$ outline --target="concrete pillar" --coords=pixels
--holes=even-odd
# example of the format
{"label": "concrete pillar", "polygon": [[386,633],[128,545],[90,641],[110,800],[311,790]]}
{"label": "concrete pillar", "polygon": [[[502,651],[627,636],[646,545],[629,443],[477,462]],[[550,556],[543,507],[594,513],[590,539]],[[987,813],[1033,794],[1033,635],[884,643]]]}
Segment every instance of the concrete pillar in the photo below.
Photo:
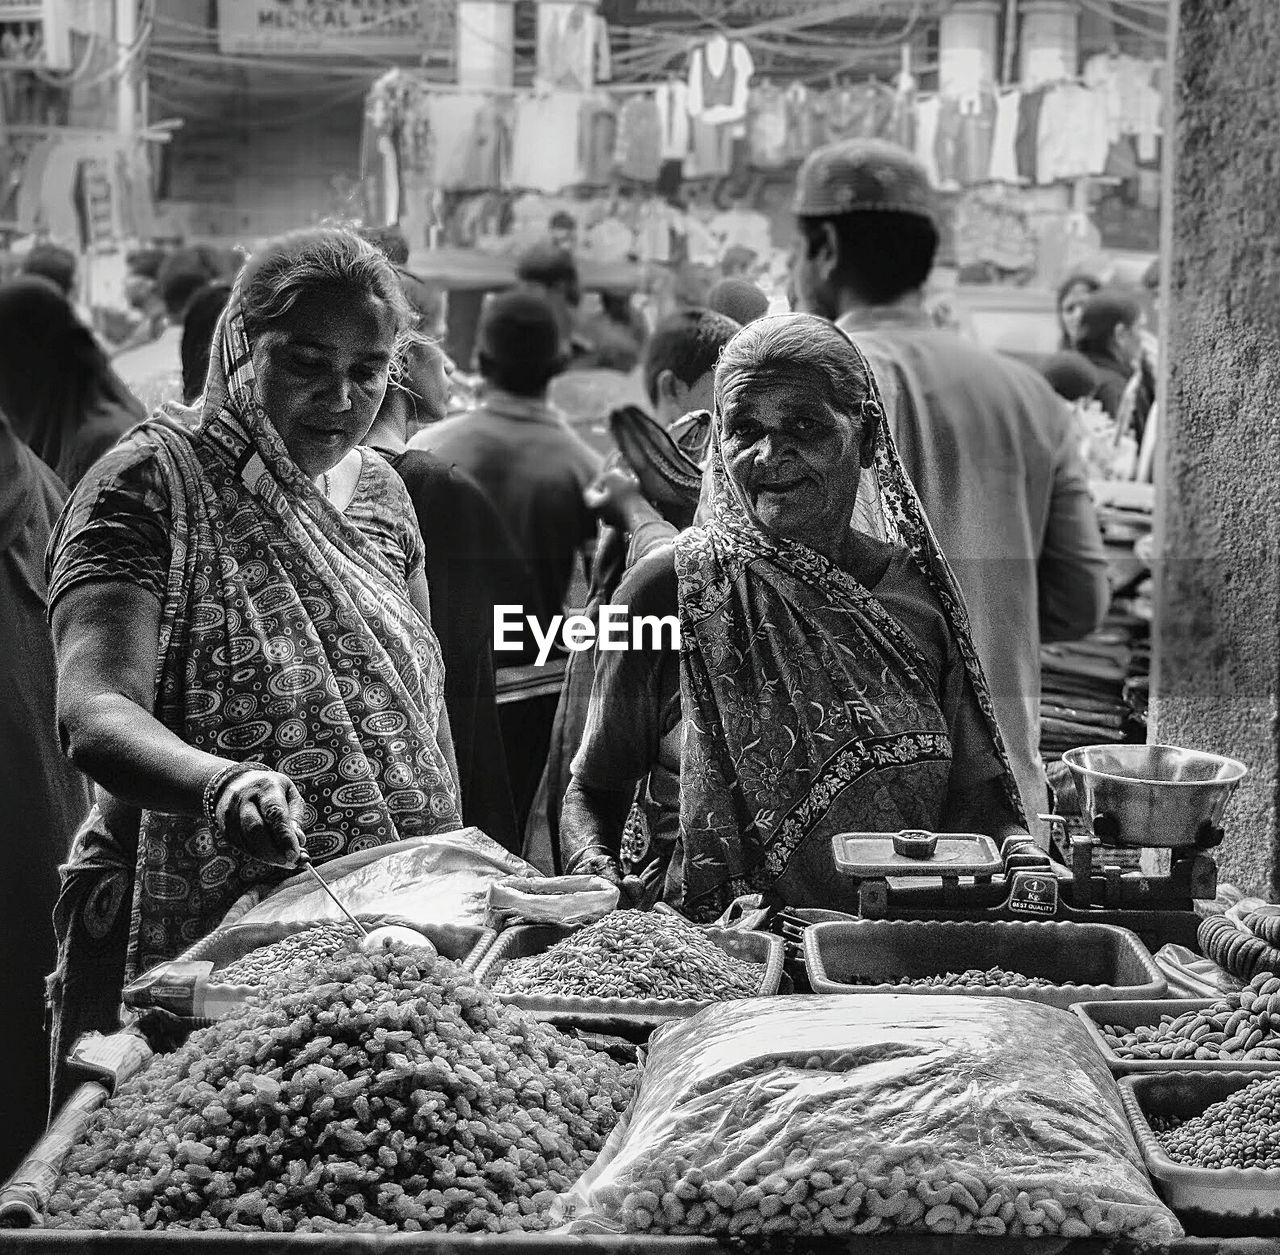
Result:
{"label": "concrete pillar", "polygon": [[535,87],[544,89],[585,90],[594,85],[596,76],[595,54],[596,42],[594,35],[599,0],[539,0],[537,11],[537,61],[535,75]]}
{"label": "concrete pillar", "polygon": [[1227,754],[1245,761],[1252,773],[1230,804],[1220,856],[1221,879],[1280,899],[1280,847],[1276,808],[1280,795],[1280,729],[1276,715],[1280,676],[1280,221],[1280,164],[1275,161],[1275,138],[1280,132],[1280,6],[1249,0],[1182,0],[1175,22],[1176,163],[1165,184],[1172,206],[1162,252],[1166,271],[1162,397],[1164,437],[1157,519],[1157,593],[1152,740]]}
{"label": "concrete pillar", "polygon": [[939,33],[939,92],[945,95],[959,96],[993,84],[996,78],[1000,7],[996,0],[957,0],[940,18]]}
{"label": "concrete pillar", "polygon": [[514,81],[514,0],[457,0],[457,74],[459,86],[481,90],[510,88]]}
{"label": "concrete pillar", "polygon": [[1079,71],[1079,10],[1076,0],[1024,0],[1022,5],[1019,53],[1019,82],[1027,86],[1056,82],[1076,76]]}

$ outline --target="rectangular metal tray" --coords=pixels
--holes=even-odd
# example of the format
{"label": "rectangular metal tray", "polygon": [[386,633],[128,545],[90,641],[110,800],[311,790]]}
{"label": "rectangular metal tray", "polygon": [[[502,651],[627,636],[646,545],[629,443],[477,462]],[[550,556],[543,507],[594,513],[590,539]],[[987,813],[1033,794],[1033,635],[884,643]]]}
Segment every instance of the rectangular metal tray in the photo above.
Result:
{"label": "rectangular metal tray", "polygon": [[992,876],[1003,868],[1000,851],[991,837],[975,834],[943,834],[938,836],[936,854],[926,859],[909,858],[895,853],[893,834],[875,833],[840,833],[832,839],[833,855],[837,869],[842,875],[862,879],[897,876]]}
{"label": "rectangular metal tray", "polygon": [[1195,1168],[1175,1162],[1164,1152],[1148,1121],[1148,1116],[1190,1118],[1256,1080],[1276,1077],[1274,1072],[1249,1071],[1231,1073],[1198,1071],[1126,1077],[1120,1080],[1121,1097],[1150,1175],[1159,1193],[1192,1235],[1249,1236],[1280,1235],[1280,1169]]}
{"label": "rectangular metal tray", "polygon": [[1163,999],[1165,1000],[1082,1001],[1072,1007],[1115,1076],[1195,1072],[1222,1073],[1230,1074],[1245,1072],[1280,1073],[1280,1062],[1260,1060],[1129,1060],[1116,1055],[1100,1029],[1107,1024],[1132,1030],[1144,1025],[1155,1026],[1166,1013],[1177,1016],[1185,1012],[1205,1010],[1219,1000],[1201,999]]}
{"label": "rectangular metal tray", "polygon": [[[1078,1001],[1161,998],[1168,985],[1142,942],[1129,930],[1110,925],[1041,921],[937,921],[859,920],[848,923],[820,923],[806,930],[804,945],[809,981],[815,993],[887,993],[929,996],[940,994],[1013,997],[1067,1009]],[[916,978],[995,966],[1055,982],[1043,988],[1004,988],[900,987],[890,982],[897,977]],[[848,979],[853,973],[879,978],[879,984],[851,984]]]}
{"label": "rectangular metal tray", "polygon": [[[681,1000],[563,997],[514,994],[497,995],[502,1002],[525,1010],[539,1020],[564,1028],[578,1028],[624,1035],[645,1034],[666,1021],[690,1017],[711,1004],[710,1000]],[[709,927],[702,929],[715,944],[733,957],[763,965],[758,997],[777,994],[783,974],[784,945],[781,938],[760,932]],[[490,987],[506,962],[544,952],[577,930],[553,925],[519,925],[501,933],[476,970],[477,983]]]}

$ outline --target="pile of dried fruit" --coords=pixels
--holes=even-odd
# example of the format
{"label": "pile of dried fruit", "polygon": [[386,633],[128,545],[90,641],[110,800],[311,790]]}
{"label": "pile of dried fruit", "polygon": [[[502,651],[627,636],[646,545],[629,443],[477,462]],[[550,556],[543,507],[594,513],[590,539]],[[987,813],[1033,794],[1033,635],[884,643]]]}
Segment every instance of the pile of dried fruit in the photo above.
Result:
{"label": "pile of dried fruit", "polygon": [[1170,1159],[1188,1166],[1210,1168],[1280,1168],[1280,1078],[1257,1080],[1206,1109],[1202,1114],[1157,1132],[1157,1137]]}
{"label": "pile of dried fruit", "polygon": [[543,953],[507,962],[499,971],[493,983],[494,993],[644,999],[718,1001],[759,995],[763,965],[736,959],[717,946],[704,932],[669,911],[641,912],[623,909],[577,931]]}
{"label": "pile of dried fruit", "polygon": [[1204,1010],[1183,1012],[1180,1016],[1163,1015],[1157,1025],[1141,1026],[1132,1031],[1106,1024],[1101,1029],[1110,1048],[1121,1058],[1140,1060],[1164,1059],[1280,1061],[1280,976],[1261,974],[1239,993],[1227,996]]}
{"label": "pile of dried fruit", "polygon": [[630,1099],[635,1071],[495,1001],[461,966],[443,960],[426,969],[411,950],[366,955],[357,950],[270,979],[252,1002],[151,1063],[108,1102],[69,1157],[46,1214],[53,1227],[108,1229],[164,1228],[292,1231],[520,1231],[547,1227],[549,1203],[592,1163]]}
{"label": "pile of dried fruit", "polygon": [[849,978],[848,984],[867,986],[890,985],[896,987],[922,988],[927,987],[950,988],[976,987],[1041,988],[1053,987],[1053,982],[1045,978],[1028,976],[1017,972],[993,966],[987,970],[969,969],[963,972],[952,972],[917,978],[904,977],[892,978],[859,975]]}
{"label": "pile of dried fruit", "polygon": [[271,977],[285,973],[301,963],[326,959],[352,947],[359,935],[350,923],[322,923],[255,950],[216,972],[216,978],[220,983],[256,986]]}

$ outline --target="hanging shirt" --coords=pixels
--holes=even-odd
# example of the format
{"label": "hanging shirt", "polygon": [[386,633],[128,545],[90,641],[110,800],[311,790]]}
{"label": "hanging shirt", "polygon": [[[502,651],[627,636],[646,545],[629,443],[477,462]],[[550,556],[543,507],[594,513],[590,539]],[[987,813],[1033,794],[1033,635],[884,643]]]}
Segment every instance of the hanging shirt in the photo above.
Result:
{"label": "hanging shirt", "polygon": [[690,58],[689,76],[690,116],[712,126],[743,120],[746,116],[749,82],[754,73],[754,62],[745,44],[740,41],[726,41],[723,36],[717,36],[694,48]]}
{"label": "hanging shirt", "polygon": [[659,119],[661,156],[663,160],[682,160],[689,154],[691,142],[689,108],[689,92],[687,84],[676,80],[671,80],[657,87],[654,97]]}
{"label": "hanging shirt", "polygon": [[819,145],[816,132],[816,118],[811,101],[811,94],[804,84],[794,81],[785,91],[784,98],[787,122],[789,156],[795,160],[802,160]]}
{"label": "hanging shirt", "polygon": [[1016,90],[1002,93],[997,97],[989,176],[992,181],[1014,184],[1019,182],[1017,163],[1016,145],[1021,99],[1021,92]]}
{"label": "hanging shirt", "polygon": [[477,117],[488,102],[487,96],[478,93],[441,93],[431,96],[427,103],[427,113],[434,140],[434,149],[431,174],[433,184],[441,190],[468,190],[471,186],[468,174]]}
{"label": "hanging shirt", "polygon": [[623,105],[618,121],[615,165],[619,174],[635,181],[650,183],[656,180],[662,157],[662,127],[658,107],[654,97],[646,93],[631,95]]}
{"label": "hanging shirt", "polygon": [[1040,116],[1048,88],[1037,88],[1024,94],[1019,109],[1019,115],[1015,146],[1017,168],[1020,179],[1032,182],[1038,181],[1038,149]]}
{"label": "hanging shirt", "polygon": [[786,98],[783,90],[775,84],[769,83],[752,90],[750,94],[748,134],[751,165],[758,169],[776,169],[786,165],[788,158],[788,120]]}
{"label": "hanging shirt", "polygon": [[1040,113],[1037,143],[1037,182],[1046,185],[1058,180],[1103,174],[1110,145],[1110,133],[1106,101],[1103,95],[1080,85],[1067,83],[1051,88],[1046,94]]}
{"label": "hanging shirt", "polygon": [[938,96],[918,101],[916,111],[916,130],[915,155],[923,165],[932,185],[937,186],[940,182],[935,151],[937,139],[941,106],[941,102]]}
{"label": "hanging shirt", "polygon": [[554,193],[581,183],[583,179],[579,163],[580,93],[553,92],[520,97],[516,105],[512,164],[510,183],[514,187]]}
{"label": "hanging shirt", "polygon": [[583,100],[578,134],[582,145],[581,162],[584,182],[595,185],[605,185],[611,180],[618,125],[617,115],[608,96],[596,95]]}

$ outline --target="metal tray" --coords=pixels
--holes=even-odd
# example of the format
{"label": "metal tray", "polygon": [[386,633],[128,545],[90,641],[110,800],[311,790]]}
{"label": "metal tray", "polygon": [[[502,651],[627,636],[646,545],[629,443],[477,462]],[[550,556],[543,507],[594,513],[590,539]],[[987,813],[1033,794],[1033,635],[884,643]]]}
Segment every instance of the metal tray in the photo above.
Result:
{"label": "metal tray", "polygon": [[833,857],[838,871],[844,876],[865,879],[898,876],[992,876],[1003,869],[1003,861],[996,843],[988,836],[975,834],[944,834],[938,836],[936,853],[923,860],[896,854],[893,834],[843,833],[832,838]]}
{"label": "metal tray", "polygon": [[1209,1009],[1218,999],[1170,999],[1172,1000],[1082,1001],[1072,1007],[1115,1076],[1129,1075],[1198,1072],[1235,1074],[1243,1072],[1280,1073],[1280,1062],[1260,1060],[1129,1060],[1116,1055],[1100,1028],[1107,1024],[1131,1030],[1144,1025],[1155,1026],[1166,1013],[1177,1016],[1185,1012]]}
{"label": "metal tray", "polygon": [[[619,1033],[623,1035],[646,1034],[663,1022],[690,1017],[711,1004],[709,1000],[626,999],[514,994],[497,995],[502,1002],[525,1010],[540,1020],[560,1027]],[[709,927],[702,929],[715,944],[733,957],[763,965],[759,997],[778,993],[783,973],[784,945],[781,938],[760,932]],[[553,925],[522,925],[503,931],[476,970],[477,983],[490,987],[507,961],[542,953],[577,930]]]}
{"label": "metal tray", "polygon": [[1192,1117],[1256,1080],[1276,1077],[1274,1072],[1251,1071],[1230,1073],[1201,1071],[1127,1077],[1119,1081],[1123,1102],[1150,1175],[1159,1193],[1191,1234],[1235,1236],[1280,1235],[1280,1169],[1194,1168],[1175,1162],[1163,1151],[1146,1117]]}
{"label": "metal tray", "polygon": [[[942,994],[1013,997],[1063,1008],[1085,1000],[1161,998],[1168,985],[1145,947],[1131,931],[1110,925],[1050,922],[862,920],[814,925],[805,933],[805,962],[814,993],[888,993],[928,996]],[[889,983],[898,976],[915,978],[994,966],[1052,980],[1054,985],[1040,988],[1002,988],[902,987]],[[879,984],[848,984],[850,973],[882,978]]]}

